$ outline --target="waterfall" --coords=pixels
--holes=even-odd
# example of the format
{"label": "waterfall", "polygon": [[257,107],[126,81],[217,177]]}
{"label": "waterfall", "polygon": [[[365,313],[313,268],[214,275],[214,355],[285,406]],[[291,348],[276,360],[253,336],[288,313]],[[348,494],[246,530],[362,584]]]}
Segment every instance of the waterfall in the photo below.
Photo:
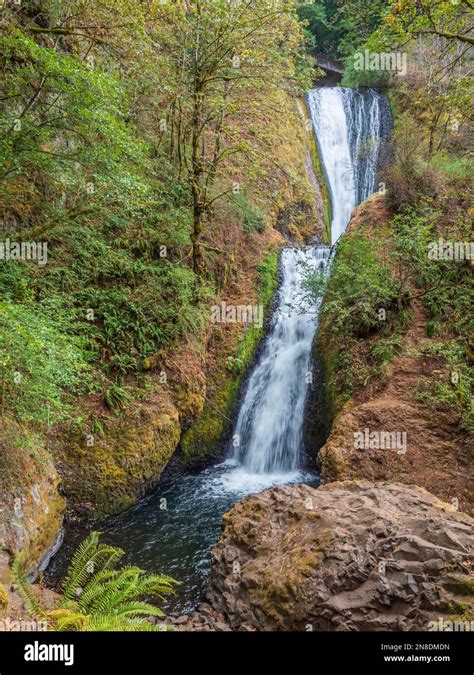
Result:
{"label": "waterfall", "polygon": [[[314,474],[304,470],[303,422],[306,399],[312,376],[311,348],[317,328],[320,304],[306,300],[304,282],[307,270],[320,269],[324,275],[329,273],[333,247],[317,245],[300,248],[287,248],[282,251],[280,262],[281,282],[266,335],[242,396],[228,459],[198,472],[181,473],[161,480],[155,491],[130,509],[100,525],[109,543],[126,550],[126,564],[138,564],[145,569],[165,571],[181,583],[171,601],[176,611],[191,612],[202,599],[210,567],[209,552],[221,532],[221,516],[229,510],[236,500],[274,485],[314,480]],[[383,117],[380,97],[374,93],[328,88],[309,92],[309,104],[333,204],[333,241],[337,240],[347,225],[352,207],[374,189],[378,147],[377,127]],[[83,537],[83,530],[79,529],[74,536],[69,531],[65,544],[50,566],[52,578],[63,577],[72,551]]]}
{"label": "waterfall", "polygon": [[[281,257],[282,279],[278,297],[278,305],[258,360],[250,376],[240,408],[233,436],[232,460],[249,476],[290,474],[301,467],[303,417],[308,383],[311,376],[311,347],[317,327],[319,306],[302,307],[304,277],[309,268],[321,266],[328,270],[332,251],[331,247],[314,246],[301,249],[284,249]],[[385,98],[372,89],[358,90],[341,87],[312,89],[308,94],[308,104],[332,201],[331,239],[334,244],[344,232],[353,208],[371,194],[375,188],[383,128]]]}
{"label": "waterfall", "polygon": [[282,280],[278,296],[278,305],[273,315],[271,325],[258,360],[251,374],[239,412],[234,433],[233,458],[251,474],[271,474],[290,472],[300,468],[304,407],[308,385],[311,380],[311,347],[317,324],[318,307],[304,301],[303,281],[306,269],[327,268],[331,253],[331,247],[314,246],[300,249],[283,249],[281,260]]}
{"label": "waterfall", "polygon": [[386,98],[372,89],[355,89],[343,87],[322,87],[308,91],[307,97],[309,109],[321,159],[330,194],[332,209],[331,236],[332,243],[336,242],[345,230],[353,208],[373,193],[376,187],[377,172],[385,129],[390,116]]}

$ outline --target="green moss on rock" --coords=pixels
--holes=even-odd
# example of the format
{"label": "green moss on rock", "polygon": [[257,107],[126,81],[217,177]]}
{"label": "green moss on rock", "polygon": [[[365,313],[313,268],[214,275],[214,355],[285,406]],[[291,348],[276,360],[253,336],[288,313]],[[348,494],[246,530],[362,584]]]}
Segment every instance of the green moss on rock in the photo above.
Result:
{"label": "green moss on rock", "polygon": [[141,408],[124,416],[111,419],[108,423],[106,433],[103,437],[94,438],[92,446],[90,437],[77,431],[72,434],[67,445],[60,454],[60,462],[65,491],[69,500],[78,506],[90,511],[95,516],[108,514],[121,511],[132,505],[141,496],[155,485],[178,444],[180,433],[178,409],[166,402],[155,407]]}
{"label": "green moss on rock", "polygon": [[27,428],[22,426],[12,419],[3,417],[0,435],[0,454],[3,460],[0,469],[0,512],[2,516],[0,523],[0,580],[8,584],[10,580],[9,567],[14,557],[20,552],[24,552],[26,569],[32,572],[55,542],[62,524],[65,502],[58,492],[59,477],[50,454],[38,438],[30,434]]}
{"label": "green moss on rock", "polygon": [[[245,330],[240,339],[236,351],[232,352],[226,330],[216,325],[214,338],[216,345],[216,367],[208,378],[206,402],[202,413],[192,427],[184,431],[181,440],[181,450],[185,460],[192,463],[210,455],[216,451],[225,430],[230,421],[231,412],[239,392],[245,373],[252,362],[264,329],[252,323]],[[278,252],[270,251],[258,265],[259,281],[258,303],[264,305],[268,310],[268,305],[276,290],[278,281]]]}

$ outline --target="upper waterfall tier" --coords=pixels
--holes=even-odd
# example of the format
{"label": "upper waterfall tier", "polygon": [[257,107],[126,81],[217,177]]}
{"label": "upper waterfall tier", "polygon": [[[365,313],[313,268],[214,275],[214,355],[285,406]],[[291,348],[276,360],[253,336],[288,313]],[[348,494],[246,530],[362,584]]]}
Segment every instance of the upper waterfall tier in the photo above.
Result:
{"label": "upper waterfall tier", "polygon": [[334,244],[343,233],[349,221],[352,209],[376,190],[377,174],[385,132],[390,125],[390,111],[386,98],[372,89],[355,89],[344,87],[322,87],[308,91],[307,99],[321,160],[330,194],[332,207],[331,240]]}

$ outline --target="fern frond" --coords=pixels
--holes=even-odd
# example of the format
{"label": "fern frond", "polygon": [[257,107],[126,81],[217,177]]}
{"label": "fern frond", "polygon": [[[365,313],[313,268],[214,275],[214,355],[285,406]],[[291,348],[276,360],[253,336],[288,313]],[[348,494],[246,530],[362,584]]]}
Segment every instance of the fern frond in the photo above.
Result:
{"label": "fern frond", "polygon": [[[140,572],[137,568],[125,568],[122,570],[115,571],[113,577],[109,577],[106,581],[95,585],[93,592],[89,595],[89,587],[85,588],[85,598],[81,597],[79,601],[81,609],[87,613],[105,613],[121,602],[130,598],[130,589],[133,588],[135,579]],[[136,596],[132,592],[132,598]]]}
{"label": "fern frond", "polygon": [[163,611],[157,607],[145,602],[136,601],[123,604],[118,606],[116,609],[112,610],[115,616],[123,616],[127,615],[132,617],[141,615],[163,617],[164,615]]}
{"label": "fern frond", "polygon": [[111,567],[125,554],[120,548],[99,544],[99,535],[100,533],[93,531],[79,547],[74,555],[66,577],[62,586],[63,604],[67,601],[76,600],[76,590],[85,586],[88,580],[100,571]]}
{"label": "fern frond", "polygon": [[128,619],[120,617],[102,616],[93,616],[88,625],[88,630],[96,632],[108,632],[112,631],[127,632],[159,632],[161,629],[156,625],[149,622],[144,619]]}
{"label": "fern frond", "polygon": [[173,586],[180,583],[169,577],[161,575],[150,575],[142,574],[135,587],[135,591],[138,597],[142,597],[150,595],[160,599],[163,599],[165,595],[175,594]]}
{"label": "fern frond", "polygon": [[87,624],[89,617],[83,614],[66,609],[61,608],[53,610],[47,613],[48,620],[52,621],[56,631],[79,631],[87,629]]}
{"label": "fern frond", "polygon": [[75,593],[84,572],[85,568],[91,557],[97,548],[99,539],[99,532],[92,531],[89,535],[79,546],[76,550],[72,558],[68,571],[61,588],[64,600],[74,600]]}
{"label": "fern frond", "polygon": [[96,598],[102,594],[104,585],[105,585],[114,579],[118,572],[111,570],[105,570],[97,573],[87,584],[83,592],[77,601],[77,605],[87,614],[89,609],[93,605]]}
{"label": "fern frond", "polygon": [[[75,553],[62,587],[62,599],[58,609],[49,613],[50,620],[55,623],[56,630],[102,631],[155,631],[169,630],[165,625],[157,626],[144,619],[144,616],[164,617],[163,610],[146,602],[142,598],[153,596],[160,598],[167,594],[174,592],[173,587],[177,582],[169,576],[153,574],[149,575],[137,566],[126,566],[120,569],[114,569],[117,562],[125,553],[120,549],[99,544],[99,532],[91,532]],[[81,594],[77,593],[77,588],[81,588]]]}

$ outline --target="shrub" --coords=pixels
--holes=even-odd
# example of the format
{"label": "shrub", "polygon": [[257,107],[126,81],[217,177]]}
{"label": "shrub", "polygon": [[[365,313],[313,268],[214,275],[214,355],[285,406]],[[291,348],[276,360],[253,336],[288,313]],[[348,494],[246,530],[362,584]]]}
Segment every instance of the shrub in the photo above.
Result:
{"label": "shrub", "polygon": [[386,324],[379,317],[379,310],[384,309],[388,316],[390,309],[395,309],[399,304],[399,285],[388,265],[384,264],[374,245],[364,232],[361,231],[340,240],[334,260],[330,277],[320,273],[309,273],[305,283],[309,292],[318,297],[326,293],[321,311],[323,319],[330,317],[332,330],[335,334],[362,337],[379,330]]}
{"label": "shrub", "polygon": [[424,377],[415,395],[419,399],[433,404],[443,410],[450,407],[459,417],[462,427],[467,430],[469,434],[474,434],[474,374],[466,359],[465,348],[461,341],[450,341],[449,343],[433,342],[424,344],[421,350],[423,354],[440,358],[442,365],[442,371],[437,370],[436,374],[430,377]]}
{"label": "shrub", "polygon": [[67,404],[67,393],[77,388],[89,371],[81,349],[83,341],[68,334],[66,329],[67,323],[59,309],[56,317],[46,313],[45,308],[31,307],[4,301],[0,303],[0,379],[2,394],[2,415],[8,413],[25,422],[37,422],[42,425],[62,420],[70,413],[70,408]]}

